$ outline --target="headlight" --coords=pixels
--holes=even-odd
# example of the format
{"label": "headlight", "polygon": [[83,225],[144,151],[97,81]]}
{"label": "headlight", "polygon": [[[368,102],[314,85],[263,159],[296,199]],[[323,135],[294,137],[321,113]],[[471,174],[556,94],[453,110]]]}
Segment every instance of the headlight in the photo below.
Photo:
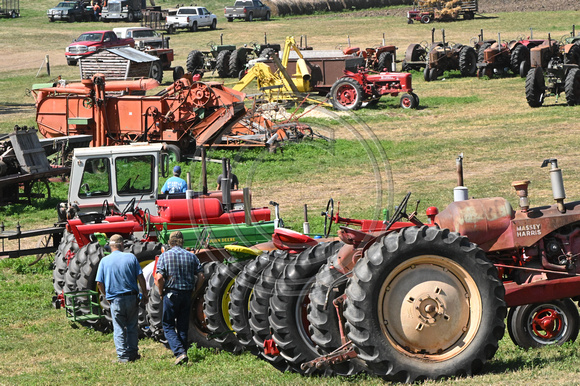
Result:
{"label": "headlight", "polygon": [[65,51],[66,53],[70,53],[70,47],[67,47]]}
{"label": "headlight", "polygon": [[97,50],[97,47],[95,46],[89,46],[88,49],[89,52],[93,52]]}

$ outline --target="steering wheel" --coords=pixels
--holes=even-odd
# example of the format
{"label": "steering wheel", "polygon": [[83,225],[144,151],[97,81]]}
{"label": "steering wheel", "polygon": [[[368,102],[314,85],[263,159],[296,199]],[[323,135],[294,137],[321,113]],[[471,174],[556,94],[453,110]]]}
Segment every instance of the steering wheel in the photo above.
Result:
{"label": "steering wheel", "polygon": [[325,238],[329,237],[332,225],[332,220],[334,216],[334,202],[332,198],[331,197],[327,203],[326,210],[326,211],[321,213],[322,216],[326,216],[324,218],[324,236]]}
{"label": "steering wheel", "polygon": [[108,216],[112,214],[111,213],[109,206],[108,200],[105,199],[103,203],[101,212],[102,212],[104,216]]}
{"label": "steering wheel", "polygon": [[395,212],[387,224],[385,231],[390,229],[391,226],[401,218],[403,217],[408,218],[408,216],[406,213],[406,209],[411,193],[412,192],[408,192],[397,208]]}
{"label": "steering wheel", "polygon": [[136,200],[134,196],[120,214],[123,215],[125,215],[129,212],[134,212]]}

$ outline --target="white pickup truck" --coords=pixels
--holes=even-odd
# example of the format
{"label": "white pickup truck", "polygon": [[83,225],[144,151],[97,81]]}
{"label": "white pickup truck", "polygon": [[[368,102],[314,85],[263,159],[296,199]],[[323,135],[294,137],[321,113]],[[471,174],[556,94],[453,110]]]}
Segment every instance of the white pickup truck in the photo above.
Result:
{"label": "white pickup truck", "polygon": [[174,15],[170,14],[166,17],[166,23],[165,28],[169,34],[173,33],[177,28],[188,29],[192,32],[196,32],[199,27],[208,27],[211,29],[216,29],[217,25],[217,16],[208,11],[205,7],[180,7]]}

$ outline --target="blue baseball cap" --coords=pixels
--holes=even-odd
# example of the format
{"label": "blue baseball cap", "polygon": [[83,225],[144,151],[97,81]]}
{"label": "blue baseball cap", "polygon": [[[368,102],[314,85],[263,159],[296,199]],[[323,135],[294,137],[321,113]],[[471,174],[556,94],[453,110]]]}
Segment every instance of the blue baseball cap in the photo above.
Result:
{"label": "blue baseball cap", "polygon": [[173,173],[179,173],[180,175],[181,171],[181,167],[178,165],[173,168]]}

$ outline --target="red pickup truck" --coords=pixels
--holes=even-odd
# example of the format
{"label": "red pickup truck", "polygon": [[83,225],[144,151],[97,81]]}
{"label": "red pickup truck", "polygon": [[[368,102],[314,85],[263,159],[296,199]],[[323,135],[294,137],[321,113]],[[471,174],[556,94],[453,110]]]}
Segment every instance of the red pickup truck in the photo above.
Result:
{"label": "red pickup truck", "polygon": [[118,38],[116,34],[112,31],[94,31],[83,33],[66,48],[65,55],[68,65],[72,66],[77,65],[78,59],[95,52],[99,49],[128,45],[134,47],[135,43],[133,38]]}

